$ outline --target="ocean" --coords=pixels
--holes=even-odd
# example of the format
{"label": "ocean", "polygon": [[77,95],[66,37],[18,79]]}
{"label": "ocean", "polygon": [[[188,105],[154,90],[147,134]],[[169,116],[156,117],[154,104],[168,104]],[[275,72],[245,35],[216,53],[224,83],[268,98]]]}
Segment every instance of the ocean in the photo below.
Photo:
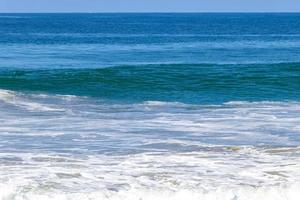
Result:
{"label": "ocean", "polygon": [[132,13],[112,14],[0,14],[0,200],[190,200],[298,200],[300,195],[300,14],[296,13],[189,13],[154,13],[142,14]]}

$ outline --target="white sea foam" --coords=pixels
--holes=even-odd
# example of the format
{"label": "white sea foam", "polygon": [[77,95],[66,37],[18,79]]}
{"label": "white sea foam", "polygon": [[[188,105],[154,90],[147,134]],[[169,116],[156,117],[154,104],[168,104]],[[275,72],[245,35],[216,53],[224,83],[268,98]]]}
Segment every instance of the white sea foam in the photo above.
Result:
{"label": "white sea foam", "polygon": [[0,95],[0,200],[81,199],[141,200],[156,199],[197,199],[248,200],[252,199],[293,200],[299,198],[300,184],[300,102],[231,102],[221,105],[191,105],[173,102],[146,102],[138,104],[113,104],[92,99],[73,96],[26,94],[1,89]]}
{"label": "white sea foam", "polygon": [[4,101],[4,102],[15,106],[24,108],[28,110],[48,111],[63,111],[63,109],[60,109],[52,107],[47,106],[29,99],[25,97],[20,93],[15,92],[7,90],[0,90],[0,101]]}
{"label": "white sea foam", "polygon": [[229,148],[212,148],[205,151],[182,153],[146,153],[127,156],[108,156],[92,155],[80,158],[73,155],[21,154],[0,154],[1,163],[0,170],[1,175],[0,194],[0,199],[33,199],[109,199],[116,200],[126,199],[130,200],[167,199],[192,199],[253,200],[267,199],[278,200],[296,200],[300,194],[300,162],[299,157],[295,153],[300,149],[279,149]]}

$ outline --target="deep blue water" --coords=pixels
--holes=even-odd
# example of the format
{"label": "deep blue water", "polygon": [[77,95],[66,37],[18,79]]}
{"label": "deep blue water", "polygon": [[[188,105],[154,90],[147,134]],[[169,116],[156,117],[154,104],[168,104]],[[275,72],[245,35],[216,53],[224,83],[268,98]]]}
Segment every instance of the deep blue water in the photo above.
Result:
{"label": "deep blue water", "polygon": [[120,100],[129,102],[154,101],[177,101],[187,103],[222,103],[230,101],[284,101],[300,99],[300,14],[251,14],[0,14],[0,88],[12,90],[60,94],[67,94],[88,96],[111,100]]}

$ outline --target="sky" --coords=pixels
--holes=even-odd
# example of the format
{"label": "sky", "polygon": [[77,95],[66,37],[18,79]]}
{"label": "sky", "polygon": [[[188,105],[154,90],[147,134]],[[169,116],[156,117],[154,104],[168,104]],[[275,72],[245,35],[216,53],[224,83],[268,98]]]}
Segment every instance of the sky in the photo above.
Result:
{"label": "sky", "polygon": [[300,12],[300,0],[0,0],[0,13],[23,12]]}

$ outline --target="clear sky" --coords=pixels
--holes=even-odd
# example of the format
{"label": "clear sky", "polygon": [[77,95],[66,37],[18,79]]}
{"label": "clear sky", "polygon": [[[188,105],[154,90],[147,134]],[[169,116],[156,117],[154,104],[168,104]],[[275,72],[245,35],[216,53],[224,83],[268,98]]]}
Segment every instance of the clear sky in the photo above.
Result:
{"label": "clear sky", "polygon": [[300,0],[0,0],[0,12],[74,12],[300,12]]}

